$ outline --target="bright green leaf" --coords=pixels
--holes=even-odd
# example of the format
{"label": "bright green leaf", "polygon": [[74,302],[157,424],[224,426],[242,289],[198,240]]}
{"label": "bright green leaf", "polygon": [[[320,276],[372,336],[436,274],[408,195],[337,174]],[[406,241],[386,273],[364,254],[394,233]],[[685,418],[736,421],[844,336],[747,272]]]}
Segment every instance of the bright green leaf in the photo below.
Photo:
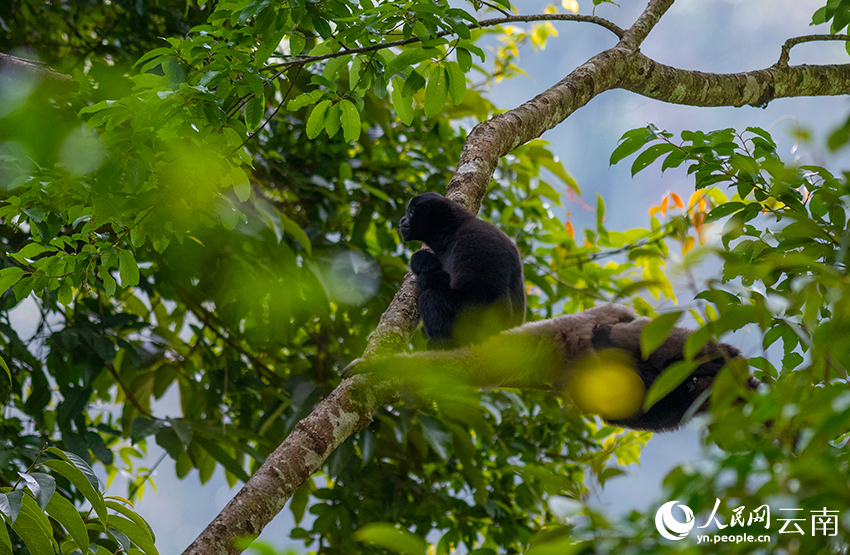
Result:
{"label": "bright green leaf", "polygon": [[307,137],[312,140],[318,136],[324,128],[324,120],[325,112],[331,104],[331,100],[324,100],[314,107],[307,121],[306,129]]}
{"label": "bright green leaf", "polygon": [[83,552],[88,548],[89,543],[87,530],[79,511],[71,502],[61,495],[57,494],[51,497],[49,502],[46,507],[47,514],[62,525],[68,532],[72,539],[79,549]]}
{"label": "bright green leaf", "polygon": [[450,62],[447,64],[449,85],[449,93],[452,100],[452,104],[456,106],[463,102],[466,92],[466,80],[465,75],[458,62]]}
{"label": "bright green leaf", "polygon": [[644,359],[648,358],[667,339],[676,323],[682,315],[682,311],[674,311],[663,314],[646,324],[641,333],[641,354]]}
{"label": "bright green leaf", "polygon": [[32,555],[55,555],[53,535],[53,530],[47,516],[30,496],[24,495],[22,508],[12,528],[23,540]]}
{"label": "bright green leaf", "polygon": [[127,250],[121,250],[119,253],[119,274],[122,286],[127,287],[138,285],[140,279],[140,275],[138,265],[132,253]]}
{"label": "bright green leaf", "polygon": [[410,125],[414,119],[413,97],[404,97],[402,93],[404,85],[404,81],[398,77],[394,77],[392,80],[393,87],[391,96],[393,107],[402,122],[406,125]]}
{"label": "bright green leaf", "polygon": [[342,111],[342,126],[345,140],[350,142],[355,141],[359,138],[361,130],[361,123],[360,114],[355,105],[350,101],[346,99],[341,101]]}
{"label": "bright green leaf", "polygon": [[425,90],[425,100],[424,104],[426,117],[433,117],[441,111],[445,105],[448,93],[448,81],[445,68],[440,65],[434,65],[430,73]]}

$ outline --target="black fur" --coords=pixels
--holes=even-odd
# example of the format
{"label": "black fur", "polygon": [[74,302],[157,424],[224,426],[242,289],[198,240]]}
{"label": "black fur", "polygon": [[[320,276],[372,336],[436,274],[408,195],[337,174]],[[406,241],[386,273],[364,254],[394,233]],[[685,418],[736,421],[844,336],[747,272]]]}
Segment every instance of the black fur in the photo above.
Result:
{"label": "black fur", "polygon": [[412,198],[400,223],[401,234],[404,241],[423,241],[433,252],[418,250],[411,259],[411,269],[416,275],[419,288],[419,306],[425,330],[434,346],[448,347],[476,343],[491,335],[524,323],[526,304],[523,271],[518,249],[508,236],[491,224],[479,219],[459,205],[436,193],[425,193]]}
{"label": "black fur", "polygon": [[[727,344],[711,344],[703,349],[697,358],[705,359],[690,376],[646,411],[639,411],[623,419],[608,421],[613,425],[635,429],[658,431],[675,429],[683,422],[685,415],[693,408],[694,414],[708,410],[708,393],[715,377],[728,361],[740,356],[739,350]],[[612,337],[612,327],[607,325],[598,325],[593,328],[592,343],[595,350],[615,348],[628,354],[647,390],[663,371],[673,364],[684,359],[683,345],[688,331],[678,327],[671,333],[671,337],[646,359],[642,358],[639,345],[639,337],[642,327],[629,330],[630,337],[621,332],[617,337]],[[756,388],[758,382],[751,378],[749,383],[750,387]],[[699,406],[693,406],[699,401]]]}

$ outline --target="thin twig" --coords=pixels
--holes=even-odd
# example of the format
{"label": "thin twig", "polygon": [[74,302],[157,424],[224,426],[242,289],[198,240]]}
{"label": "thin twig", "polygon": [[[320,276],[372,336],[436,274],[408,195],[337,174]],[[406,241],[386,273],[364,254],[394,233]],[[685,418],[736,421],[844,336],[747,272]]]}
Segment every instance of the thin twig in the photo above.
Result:
{"label": "thin twig", "polygon": [[[470,25],[471,29],[488,27],[508,23],[546,21],[575,21],[593,23],[601,26],[609,30],[619,38],[623,37],[625,31],[612,22],[601,17],[575,14],[533,14],[531,15],[518,15],[482,20],[475,25]],[[263,71],[320,61],[346,55],[365,53],[398,46],[402,46],[422,41],[414,36],[408,39],[385,42],[345,51],[305,57],[299,59],[266,66],[262,69]],[[455,33],[450,29],[436,33],[434,37],[440,37]]]}
{"label": "thin twig", "polygon": [[773,67],[784,68],[788,67],[788,63],[790,58],[790,51],[793,46],[801,43],[817,41],[850,41],[850,35],[806,35],[804,36],[796,37],[786,40],[781,49],[781,54],[779,59]]}
{"label": "thin twig", "polygon": [[146,409],[142,407],[129,388],[124,384],[113,364],[107,364],[106,367],[112,375],[132,406],[143,415],[151,419],[160,420],[155,417]]}
{"label": "thin twig", "polygon": [[291,80],[290,85],[279,104],[266,120],[235,149],[231,153],[231,155],[240,149],[257,135],[276,115],[284,105],[304,65],[300,65],[295,75]]}

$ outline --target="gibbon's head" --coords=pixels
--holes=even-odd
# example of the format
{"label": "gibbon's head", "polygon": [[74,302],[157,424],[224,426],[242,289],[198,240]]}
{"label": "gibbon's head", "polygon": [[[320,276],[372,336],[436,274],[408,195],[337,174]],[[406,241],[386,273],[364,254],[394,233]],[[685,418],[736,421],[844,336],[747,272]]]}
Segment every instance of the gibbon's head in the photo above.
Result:
{"label": "gibbon's head", "polygon": [[422,241],[431,246],[455,231],[464,219],[473,216],[462,207],[454,202],[437,193],[429,192],[414,196],[409,202],[406,213],[400,220],[400,229],[403,241]]}

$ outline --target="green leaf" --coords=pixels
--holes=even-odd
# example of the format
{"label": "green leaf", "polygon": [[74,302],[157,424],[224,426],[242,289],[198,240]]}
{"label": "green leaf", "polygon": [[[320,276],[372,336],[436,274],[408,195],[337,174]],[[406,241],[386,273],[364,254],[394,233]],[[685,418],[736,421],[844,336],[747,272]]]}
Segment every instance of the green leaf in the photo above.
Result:
{"label": "green leaf", "polygon": [[300,95],[294,98],[287,103],[287,110],[292,111],[296,111],[305,106],[315,103],[327,95],[327,91],[320,89],[317,89]]}
{"label": "green leaf", "polygon": [[114,101],[108,100],[103,100],[90,106],[85,107],[81,109],[78,113],[78,115],[83,115],[95,113],[104,109],[108,108],[114,104]]}
{"label": "green leaf", "polygon": [[13,383],[13,379],[11,374],[10,369],[6,362],[3,358],[4,357],[0,356],[0,365],[3,369],[7,375],[11,384]]}
{"label": "green leaf", "polygon": [[250,183],[246,182],[241,182],[234,184],[233,189],[240,202],[247,202],[250,197],[251,191],[251,187]]}
{"label": "green leaf", "polygon": [[419,419],[422,425],[422,432],[425,439],[441,459],[447,460],[453,452],[454,446],[452,434],[444,429],[437,421],[426,416],[420,414]]}
{"label": "green leaf", "polygon": [[415,114],[413,106],[413,97],[404,97],[402,93],[404,85],[404,81],[398,77],[393,77],[392,82],[393,86],[391,96],[393,107],[402,122],[406,125],[411,125]]}
{"label": "green leaf", "polygon": [[420,90],[426,86],[426,79],[417,69],[413,69],[404,81],[404,86],[402,90],[403,97],[412,97]]}
{"label": "green leaf", "polygon": [[16,266],[12,266],[1,270],[0,271],[0,294],[2,294],[17,283],[26,272],[21,268]]}
{"label": "green leaf", "polygon": [[604,200],[601,194],[597,194],[597,200],[596,221],[597,231],[600,231],[604,230],[604,223],[605,205]]}
{"label": "green leaf", "polygon": [[311,255],[311,244],[308,236],[295,222],[282,213],[279,214],[285,232],[287,233],[297,240],[300,245]]}
{"label": "green leaf", "polygon": [[18,474],[26,483],[38,505],[42,510],[47,506],[48,502],[56,489],[56,483],[54,478],[48,474],[42,473],[34,473],[30,474],[26,473],[18,472]]}
{"label": "green leaf", "polygon": [[138,59],[133,66],[134,68],[147,61],[156,57],[164,55],[169,53],[173,50],[169,47],[160,47],[147,52]]}
{"label": "green leaf", "polygon": [[245,106],[245,121],[249,129],[257,129],[262,121],[265,110],[265,100],[262,95],[258,96],[255,96],[249,99]]}
{"label": "green leaf", "polygon": [[293,32],[289,37],[290,53],[291,55],[296,56],[300,54],[304,49],[306,45],[306,39],[302,35]]}
{"label": "green leaf", "polygon": [[97,267],[97,273],[103,282],[104,290],[108,296],[113,296],[117,288],[117,283],[110,273],[109,270],[102,265]]}
{"label": "green leaf", "polygon": [[12,527],[24,542],[32,555],[55,555],[53,535],[53,531],[47,516],[30,496],[24,495],[22,509]]}
{"label": "green leaf", "polygon": [[69,480],[75,487],[91,504],[100,518],[105,527],[108,516],[102,495],[98,490],[98,481],[90,466],[77,456],[54,447],[50,447],[46,451],[57,456],[61,460],[46,460],[41,463]]}
{"label": "green leaf", "polygon": [[11,541],[7,528],[5,524],[1,518],[0,521],[0,555],[13,555]]}
{"label": "green leaf", "polygon": [[654,135],[648,132],[646,127],[628,131],[620,138],[620,143],[610,156],[609,164],[614,165],[627,156],[635,152],[645,145],[649,141],[655,139]]}
{"label": "green leaf", "polygon": [[413,555],[426,555],[427,547],[426,542],[421,538],[405,530],[399,530],[390,524],[384,523],[371,523],[363,527],[354,534],[355,539],[362,542],[374,543],[383,548],[398,554]]}
{"label": "green leaf", "polygon": [[312,19],[313,27],[322,39],[328,39],[332,34],[332,30],[329,22],[323,19],[317,18]]}
{"label": "green leaf", "polygon": [[404,51],[388,63],[385,68],[385,75],[391,76],[406,68],[428,59],[437,57],[441,55],[440,51],[435,48],[430,48],[414,47]]}
{"label": "green leaf", "polygon": [[296,526],[302,520],[308,503],[310,498],[310,491],[313,481],[309,480],[298,488],[292,496],[290,503],[290,507]]}
{"label": "green leaf", "polygon": [[312,140],[318,136],[324,128],[324,120],[325,112],[331,104],[331,100],[324,100],[314,107],[307,121],[306,129],[307,137]]}
{"label": "green leaf", "polygon": [[140,277],[138,265],[132,253],[127,250],[121,250],[119,253],[119,274],[123,288],[138,285]]}
{"label": "green leaf", "polygon": [[470,53],[468,50],[461,48],[457,48],[456,53],[457,61],[461,68],[464,72],[468,71],[472,66],[472,58]]}
{"label": "green leaf", "polygon": [[357,88],[358,84],[360,81],[360,76],[363,71],[361,59],[359,57],[355,56],[352,62],[351,67],[349,71],[349,89],[353,91]]}
{"label": "green leaf", "polygon": [[70,280],[66,278],[62,282],[57,292],[57,297],[60,303],[66,306],[72,302],[73,298],[73,288]]}
{"label": "green leaf", "polygon": [[22,499],[25,494],[23,490],[17,490],[1,494],[0,495],[0,511],[10,523],[14,523],[18,516],[22,507]]}
{"label": "green leaf", "polygon": [[465,75],[458,62],[450,62],[447,64],[449,83],[449,93],[452,100],[452,104],[456,106],[462,103],[465,97],[467,85]]}
{"label": "green leaf", "polygon": [[642,331],[640,340],[642,357],[646,359],[667,339],[676,323],[682,315],[682,311],[673,311],[661,315],[645,325]]}
{"label": "green leaf", "polygon": [[244,482],[248,481],[250,477],[239,462],[229,452],[224,449],[216,442],[205,439],[206,438],[195,437],[194,442],[206,451],[229,472]]}
{"label": "green leaf", "polygon": [[61,524],[69,534],[71,538],[80,550],[85,554],[89,544],[87,529],[79,512],[74,505],[67,499],[61,495],[57,494],[52,496],[46,507],[46,511],[49,516]]}
{"label": "green leaf", "polygon": [[707,343],[711,338],[711,333],[708,327],[703,327],[696,330],[689,335],[685,342],[684,349],[684,355],[687,360],[692,360]]}
{"label": "green leaf", "polygon": [[632,176],[636,175],[639,172],[647,167],[659,157],[664,154],[677,150],[674,145],[667,143],[659,143],[661,144],[652,145],[638,155],[632,165],[631,172]]}
{"label": "green leaf", "polygon": [[737,212],[747,206],[743,203],[735,201],[722,204],[712,209],[706,217],[705,222],[708,223],[719,219]]}
{"label": "green leaf", "polygon": [[158,552],[154,545],[152,537],[146,525],[144,527],[133,521],[120,515],[110,515],[109,523],[110,527],[119,530],[140,549],[147,555],[158,555]]}
{"label": "green leaf", "polygon": [[340,103],[332,103],[326,111],[324,121],[325,129],[329,138],[333,138],[340,129],[341,121],[341,110]]}
{"label": "green leaf", "polygon": [[339,76],[340,70],[342,67],[347,65],[349,58],[348,56],[340,56],[340,57],[328,59],[322,72],[322,77],[332,82],[336,80]]}
{"label": "green leaf", "polygon": [[361,121],[360,114],[355,105],[349,100],[345,99],[341,101],[342,113],[342,123],[344,139],[349,142],[358,140],[361,132]]}
{"label": "green leaf", "polygon": [[695,361],[682,360],[675,363],[666,368],[656,380],[652,384],[644,399],[643,410],[647,410],[673,390],[688,378],[698,365]]}
{"label": "green leaf", "polygon": [[13,288],[14,295],[17,301],[20,301],[27,297],[32,291],[35,285],[35,281],[33,277],[25,277],[18,282]]}
{"label": "green leaf", "polygon": [[441,111],[445,105],[448,93],[448,81],[445,68],[440,65],[434,65],[430,73],[425,90],[425,99],[424,104],[426,117],[433,117]]}

